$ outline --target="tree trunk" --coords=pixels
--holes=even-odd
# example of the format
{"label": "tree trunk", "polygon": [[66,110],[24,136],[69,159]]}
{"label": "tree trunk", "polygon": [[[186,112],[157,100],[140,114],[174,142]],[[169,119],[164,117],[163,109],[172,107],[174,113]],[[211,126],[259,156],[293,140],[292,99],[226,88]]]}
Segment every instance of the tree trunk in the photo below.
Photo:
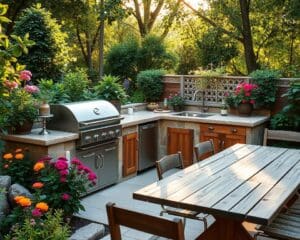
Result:
{"label": "tree trunk", "polygon": [[240,0],[241,15],[242,21],[242,25],[243,29],[242,33],[243,37],[243,42],[245,58],[248,74],[258,69],[258,64],[257,64],[255,55],[253,47],[252,35],[250,23],[249,14],[250,0]]}
{"label": "tree trunk", "polygon": [[99,40],[99,80],[101,80],[103,76],[104,58],[104,28],[105,22],[103,14],[104,6],[104,0],[101,0],[100,5],[101,10],[100,23]]}

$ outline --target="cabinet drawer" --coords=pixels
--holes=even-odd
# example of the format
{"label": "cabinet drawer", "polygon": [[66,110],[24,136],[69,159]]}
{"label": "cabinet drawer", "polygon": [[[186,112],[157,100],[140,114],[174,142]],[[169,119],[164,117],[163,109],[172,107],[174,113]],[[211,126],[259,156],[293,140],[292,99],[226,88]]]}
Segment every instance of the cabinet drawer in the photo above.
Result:
{"label": "cabinet drawer", "polygon": [[200,131],[203,132],[219,133],[226,134],[247,135],[246,134],[246,128],[244,127],[227,125],[209,124],[200,124]]}

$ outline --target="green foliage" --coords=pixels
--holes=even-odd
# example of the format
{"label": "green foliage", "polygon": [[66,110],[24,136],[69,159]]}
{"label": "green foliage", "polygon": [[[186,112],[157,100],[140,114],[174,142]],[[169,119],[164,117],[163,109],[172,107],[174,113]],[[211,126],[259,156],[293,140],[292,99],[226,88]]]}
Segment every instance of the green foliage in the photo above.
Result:
{"label": "green foliage", "polygon": [[137,56],[139,47],[138,42],[136,39],[131,38],[124,42],[118,44],[110,48],[110,49],[107,54],[106,59],[106,68],[111,75],[117,76],[122,79],[128,78],[131,79],[135,79],[135,77],[137,73]]}
{"label": "green foliage", "polygon": [[184,104],[184,98],[177,94],[173,95],[170,95],[168,99],[168,104],[174,107],[175,106],[183,106]]}
{"label": "green foliage", "polygon": [[279,77],[279,75],[278,71],[270,70],[256,70],[249,75],[252,79],[253,83],[257,84],[259,86],[256,90],[256,96],[255,98],[257,106],[262,107],[269,108],[275,103],[277,90],[276,83]]}
{"label": "green foliage", "polygon": [[145,101],[145,97],[143,91],[142,91],[138,89],[134,91],[131,95],[128,100],[129,103],[141,103]]}
{"label": "green foliage", "polygon": [[137,58],[138,66],[139,71],[141,71],[149,69],[170,69],[174,68],[174,67],[176,60],[174,56],[167,52],[166,47],[161,39],[155,36],[151,35],[147,35],[142,41],[140,49],[139,49]]}
{"label": "green foliage", "polygon": [[42,94],[44,95],[39,98],[47,98],[48,103],[56,104],[57,103],[64,103],[69,101],[69,97],[65,92],[64,85],[61,83],[54,83],[52,79],[41,79],[39,82],[40,94],[41,95]]}
{"label": "green foliage", "polygon": [[27,33],[29,33],[32,40],[34,40],[36,44],[31,49],[29,55],[23,56],[20,58],[20,62],[27,65],[27,66],[33,73],[34,80],[45,78],[59,79],[66,65],[69,61],[68,53],[69,49],[65,42],[67,35],[61,31],[61,26],[52,18],[50,13],[38,5],[37,6],[26,9],[23,14],[15,24],[14,32],[22,37]]}
{"label": "green foliage", "polygon": [[0,162],[1,170],[1,174],[10,176],[12,180],[12,183],[18,183],[28,188],[30,188],[32,184],[32,180],[29,176],[33,176],[33,170],[32,168],[34,163],[29,157],[29,155],[27,151],[23,151],[22,149],[16,149],[15,152],[11,152],[7,153],[4,154],[1,161]]}
{"label": "green foliage", "polygon": [[188,74],[194,70],[199,66],[199,62],[198,58],[195,53],[196,53],[196,50],[194,46],[192,45],[187,45],[187,44],[181,47],[180,47],[177,53],[179,57],[179,61],[177,66],[176,69],[176,73],[179,74],[187,75]]}
{"label": "green foliage", "polygon": [[37,220],[32,218],[27,218],[23,224],[19,224],[15,226],[9,234],[5,236],[4,240],[11,240],[15,239],[22,240],[29,240],[27,239],[36,240],[44,239],[55,240],[67,240],[70,235],[70,230],[69,226],[63,223],[63,213],[60,209],[53,212],[55,213],[49,212],[45,214],[45,219],[41,220]]}
{"label": "green foliage", "polygon": [[127,97],[124,89],[122,85],[118,83],[119,79],[120,78],[110,75],[105,75],[102,79],[94,88],[94,90],[98,97],[105,100],[118,100],[122,102],[124,102],[126,98]]}
{"label": "green foliage", "polygon": [[199,59],[201,66],[205,68],[210,67],[214,68],[226,65],[232,58],[238,55],[238,52],[236,47],[236,43],[232,42],[229,38],[225,36],[217,29],[211,29],[203,35],[202,38],[196,41],[196,45],[198,48]]}
{"label": "green foliage", "polygon": [[163,87],[162,78],[164,74],[164,72],[165,71],[152,69],[153,70],[148,70],[140,72],[137,76],[137,88],[143,92],[145,96],[146,101],[150,102],[157,101],[159,100],[163,92]]}
{"label": "green foliage", "polygon": [[68,72],[63,79],[64,92],[69,96],[70,101],[79,101],[83,99],[84,92],[87,88],[89,84],[89,82],[87,74],[85,70],[81,69],[77,69],[73,72]]}
{"label": "green foliage", "polygon": [[282,97],[287,97],[288,105],[285,106],[282,110],[282,111],[274,115],[271,119],[271,128],[273,129],[292,130],[296,131],[300,131],[300,81],[296,81],[291,84],[291,85],[287,93],[282,95]]}
{"label": "green foliage", "polygon": [[3,128],[15,127],[22,124],[27,121],[31,121],[32,122],[36,119],[38,115],[38,111],[36,105],[36,101],[31,94],[27,92],[21,88],[16,88],[11,91],[10,94],[5,96],[0,99],[0,110]]}

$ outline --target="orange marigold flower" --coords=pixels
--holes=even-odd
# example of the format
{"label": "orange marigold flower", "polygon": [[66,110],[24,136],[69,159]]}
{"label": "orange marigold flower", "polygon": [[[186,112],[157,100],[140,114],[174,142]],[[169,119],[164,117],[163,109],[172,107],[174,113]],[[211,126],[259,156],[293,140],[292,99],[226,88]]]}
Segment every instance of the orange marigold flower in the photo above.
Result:
{"label": "orange marigold flower", "polygon": [[18,202],[18,204],[22,206],[23,207],[27,207],[31,206],[31,200],[29,199],[30,198],[25,197],[21,198]]}
{"label": "orange marigold flower", "polygon": [[10,165],[6,164],[2,167],[5,169],[9,168],[9,166]]}
{"label": "orange marigold flower", "polygon": [[50,207],[46,204],[48,203],[42,202],[38,202],[40,203],[37,203],[35,207],[41,211],[43,212],[47,212],[49,208]]}
{"label": "orange marigold flower", "polygon": [[20,200],[24,198],[24,196],[16,196],[14,199],[16,203],[19,203]]}
{"label": "orange marigold flower", "polygon": [[38,189],[43,187],[45,185],[41,182],[35,182],[32,186],[33,188],[37,188]]}
{"label": "orange marigold flower", "polygon": [[20,160],[22,160],[24,158],[24,154],[20,153],[18,153],[15,155],[15,159]]}
{"label": "orange marigold flower", "polygon": [[33,167],[34,171],[36,171],[37,172],[44,168],[45,168],[45,164],[42,162],[38,162],[34,165],[34,169]]}
{"label": "orange marigold flower", "polygon": [[15,153],[21,153],[23,151],[21,150],[23,149],[19,148],[15,150]]}
{"label": "orange marigold flower", "polygon": [[13,158],[13,155],[11,153],[7,153],[3,155],[3,159],[8,160]]}

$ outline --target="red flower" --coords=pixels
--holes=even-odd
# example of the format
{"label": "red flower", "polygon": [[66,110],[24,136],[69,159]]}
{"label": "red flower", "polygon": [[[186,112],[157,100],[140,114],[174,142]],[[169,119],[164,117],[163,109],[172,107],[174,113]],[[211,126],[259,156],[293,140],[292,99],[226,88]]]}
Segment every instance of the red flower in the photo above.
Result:
{"label": "red flower", "polygon": [[91,181],[95,180],[96,179],[97,179],[96,173],[95,175],[93,172],[90,172],[88,176],[88,180]]}
{"label": "red flower", "polygon": [[41,217],[42,216],[42,212],[37,208],[36,208],[31,211],[33,212],[31,212],[33,217]]}
{"label": "red flower", "polygon": [[60,170],[64,170],[68,168],[68,163],[66,161],[62,160],[57,160],[55,164],[54,165],[56,169]]}
{"label": "red flower", "polygon": [[71,197],[69,194],[65,193],[63,193],[61,197],[62,200],[66,201],[70,199]]}
{"label": "red flower", "polygon": [[27,70],[24,70],[20,72],[20,77],[19,75],[20,80],[30,81],[32,76],[32,73],[31,72]]}

